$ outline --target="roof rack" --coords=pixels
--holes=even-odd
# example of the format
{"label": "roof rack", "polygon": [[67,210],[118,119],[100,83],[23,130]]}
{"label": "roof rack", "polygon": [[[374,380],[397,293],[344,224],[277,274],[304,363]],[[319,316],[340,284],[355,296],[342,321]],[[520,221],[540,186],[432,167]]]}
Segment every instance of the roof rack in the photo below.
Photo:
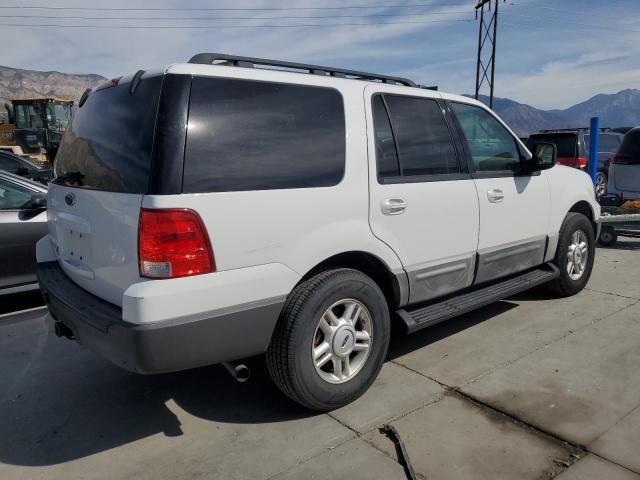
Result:
{"label": "roof rack", "polygon": [[[576,127],[574,128],[563,128],[549,129],[545,129],[539,130],[538,134],[539,133],[545,133],[562,132],[585,131],[586,131],[590,130],[590,127]],[[602,127],[598,129],[602,132],[606,132],[611,130],[611,128],[609,127]]]}
{"label": "roof rack", "polygon": [[242,67],[249,68],[253,68],[257,65],[263,67],[275,69],[286,69],[294,72],[351,79],[376,81],[384,83],[408,86],[413,87],[419,87],[416,83],[411,80],[405,78],[375,74],[331,67],[289,62],[259,58],[247,57],[216,53],[200,53],[193,56],[188,63],[201,64],[211,64]]}

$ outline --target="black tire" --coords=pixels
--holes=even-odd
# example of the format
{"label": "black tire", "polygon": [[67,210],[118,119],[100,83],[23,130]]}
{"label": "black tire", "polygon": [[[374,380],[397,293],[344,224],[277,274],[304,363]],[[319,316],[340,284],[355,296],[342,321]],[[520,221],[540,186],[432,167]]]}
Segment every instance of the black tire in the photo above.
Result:
{"label": "black tire", "polygon": [[602,246],[608,247],[609,246],[613,246],[617,241],[617,234],[614,228],[609,226],[603,226],[600,235],[598,239],[598,243]]}
{"label": "black tire", "polygon": [[[276,385],[285,395],[307,408],[318,411],[328,411],[350,403],[363,394],[375,380],[386,358],[390,335],[390,315],[385,297],[379,287],[371,278],[359,271],[350,269],[337,269],[320,273],[298,285],[289,296],[282,311],[266,354],[267,367],[271,377]],[[368,312],[371,323],[372,333],[371,347],[359,371],[343,383],[330,383],[321,377],[315,366],[311,353],[318,334],[317,330],[320,319],[331,306],[344,299],[352,299],[364,306]]]}
{"label": "black tire", "polygon": [[[554,262],[556,266],[560,269],[560,276],[549,284],[550,289],[557,295],[563,297],[575,295],[583,289],[588,281],[593,267],[595,251],[595,241],[593,227],[589,219],[582,214],[571,212],[566,216],[559,233],[559,238],[556,255]],[[573,236],[577,231],[581,231],[585,234],[587,242],[587,258],[583,273],[578,279],[572,279],[568,271],[569,248]]]}

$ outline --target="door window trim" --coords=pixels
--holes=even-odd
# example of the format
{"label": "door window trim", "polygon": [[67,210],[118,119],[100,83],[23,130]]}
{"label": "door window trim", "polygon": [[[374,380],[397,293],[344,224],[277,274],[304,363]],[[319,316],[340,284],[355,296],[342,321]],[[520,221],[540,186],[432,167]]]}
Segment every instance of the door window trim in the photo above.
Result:
{"label": "door window trim", "polygon": [[[374,145],[376,145],[377,140],[375,135],[376,129],[373,115],[374,101],[377,96],[381,96],[390,128],[398,161],[400,176],[381,177],[378,168],[377,148],[374,148],[374,153],[377,183],[381,185],[416,183],[424,183],[440,181],[468,180],[472,178],[466,158],[461,150],[461,145],[456,131],[452,125],[448,116],[448,108],[441,99],[436,98],[385,92],[373,92],[369,100],[369,104],[371,111],[371,120],[373,127]],[[393,121],[391,117],[385,96],[394,96],[433,101],[438,105],[451,140],[456,156],[456,160],[460,170],[458,173],[434,174],[430,175],[403,175],[404,171],[396,137]]]}

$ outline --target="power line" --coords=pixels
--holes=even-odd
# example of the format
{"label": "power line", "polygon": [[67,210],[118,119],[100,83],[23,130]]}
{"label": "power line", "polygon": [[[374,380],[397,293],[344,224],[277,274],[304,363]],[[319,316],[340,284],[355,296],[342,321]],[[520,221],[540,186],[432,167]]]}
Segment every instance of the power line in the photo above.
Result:
{"label": "power line", "polygon": [[91,11],[270,11],[293,10],[332,10],[355,9],[376,9],[399,8],[428,7],[453,6],[464,6],[461,2],[447,3],[440,3],[436,4],[432,2],[430,3],[407,4],[371,5],[347,5],[332,7],[249,7],[242,8],[238,7],[219,7],[197,8],[145,7],[147,8],[117,7],[69,7],[47,6],[36,6],[32,5],[24,6],[0,6],[0,9],[29,9],[52,10],[68,10]]}
{"label": "power line", "polygon": [[473,20],[453,19],[450,20],[414,21],[392,22],[345,23],[339,23],[329,24],[325,23],[307,24],[281,24],[259,25],[186,25],[182,26],[134,25],[119,25],[75,24],[70,25],[60,24],[30,24],[0,23],[0,25],[5,27],[34,28],[87,28],[110,29],[197,29],[252,28],[295,28],[318,27],[370,26],[417,24],[452,23],[469,23]]}
{"label": "power line", "polygon": [[119,17],[72,16],[29,15],[3,15],[2,18],[44,19],[79,20],[142,20],[146,21],[165,20],[266,20],[297,19],[329,19],[352,18],[366,18],[393,17],[420,17],[436,15],[471,14],[468,10],[461,11],[418,13],[371,14],[361,15],[327,15],[305,16],[274,16],[240,17],[236,16],[208,17],[141,17],[137,16]]}

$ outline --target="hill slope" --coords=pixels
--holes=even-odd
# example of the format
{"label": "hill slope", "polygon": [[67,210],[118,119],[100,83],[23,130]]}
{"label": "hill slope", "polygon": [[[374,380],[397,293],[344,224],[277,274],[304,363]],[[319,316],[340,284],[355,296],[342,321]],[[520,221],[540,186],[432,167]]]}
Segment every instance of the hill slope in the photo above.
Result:
{"label": "hill slope", "polygon": [[77,101],[86,88],[91,88],[107,80],[102,76],[93,74],[85,75],[67,74],[53,71],[47,72],[19,69],[4,66],[0,66],[0,106],[14,98],[42,96],[51,96],[71,99]]}
{"label": "hill slope", "polygon": [[[640,126],[640,89],[626,89],[614,94],[599,94],[586,101],[563,110],[542,110],[504,98],[494,98],[494,110],[519,134],[527,134],[542,129],[580,127],[589,127],[590,117],[599,116],[601,127]],[[488,96],[481,96],[480,100],[488,105]]]}

